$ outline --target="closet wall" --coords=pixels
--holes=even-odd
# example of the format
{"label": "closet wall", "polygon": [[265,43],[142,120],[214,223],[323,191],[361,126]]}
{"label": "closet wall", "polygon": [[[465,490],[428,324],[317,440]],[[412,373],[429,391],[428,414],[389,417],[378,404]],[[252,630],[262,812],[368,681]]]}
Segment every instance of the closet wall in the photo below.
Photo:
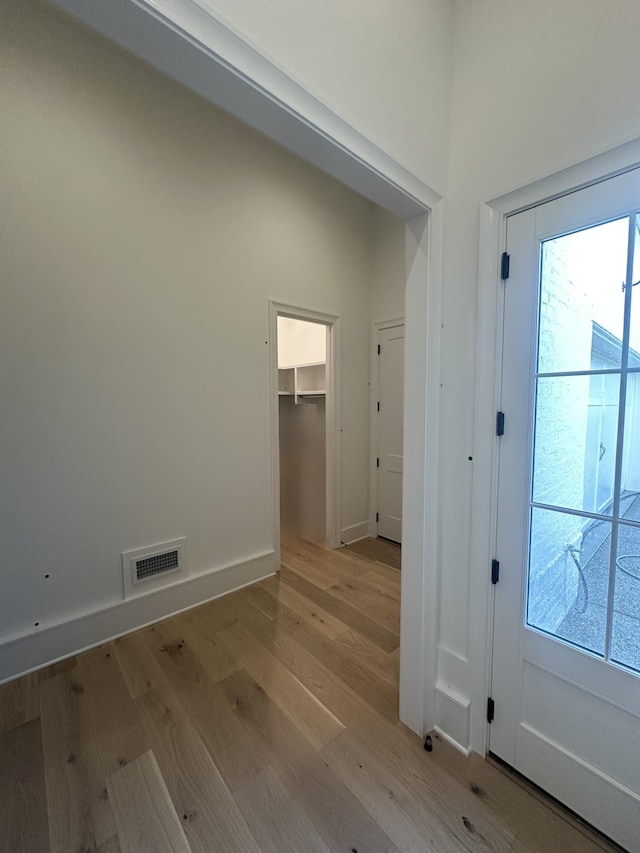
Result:
{"label": "closet wall", "polygon": [[[302,365],[326,364],[326,327],[319,324],[280,317],[278,321],[278,364],[280,375],[279,416],[280,468],[280,507],[282,535],[292,534],[321,542],[326,540],[326,407],[324,394],[297,398],[293,381],[293,371]],[[324,371],[310,368],[309,373],[318,375]],[[317,391],[322,389],[307,386],[307,390]]]}

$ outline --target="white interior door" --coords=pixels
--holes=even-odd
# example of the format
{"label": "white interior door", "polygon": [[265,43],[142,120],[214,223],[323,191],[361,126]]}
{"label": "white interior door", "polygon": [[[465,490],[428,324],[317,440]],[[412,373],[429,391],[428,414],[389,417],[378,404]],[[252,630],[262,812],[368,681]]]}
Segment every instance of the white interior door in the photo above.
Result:
{"label": "white interior door", "polygon": [[379,394],[378,433],[379,439],[378,462],[378,535],[399,543],[402,541],[402,487],[403,465],[403,382],[404,360],[404,325],[379,330]]}
{"label": "white interior door", "polygon": [[497,549],[500,570],[495,596],[492,696],[496,706],[490,732],[490,750],[629,850],[640,851],[640,395],[640,286],[635,287],[640,277],[640,172],[635,171],[508,218],[507,241],[512,273],[505,284],[502,402],[505,424],[500,449]]}

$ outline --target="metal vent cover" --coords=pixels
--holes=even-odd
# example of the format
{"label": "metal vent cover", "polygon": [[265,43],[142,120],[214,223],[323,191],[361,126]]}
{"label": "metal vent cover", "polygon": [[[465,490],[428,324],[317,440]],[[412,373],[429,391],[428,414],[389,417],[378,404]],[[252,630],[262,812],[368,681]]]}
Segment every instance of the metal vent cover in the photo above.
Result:
{"label": "metal vent cover", "polygon": [[149,557],[146,557],[135,561],[136,581],[140,582],[157,575],[179,569],[179,553],[177,549],[176,549]]}
{"label": "metal vent cover", "polygon": [[[162,543],[144,548],[123,552],[122,559],[124,590],[125,598],[159,587],[172,581],[166,577],[176,573],[186,573],[187,568],[186,557],[186,538],[180,539]],[[148,585],[145,590],[138,587]]]}

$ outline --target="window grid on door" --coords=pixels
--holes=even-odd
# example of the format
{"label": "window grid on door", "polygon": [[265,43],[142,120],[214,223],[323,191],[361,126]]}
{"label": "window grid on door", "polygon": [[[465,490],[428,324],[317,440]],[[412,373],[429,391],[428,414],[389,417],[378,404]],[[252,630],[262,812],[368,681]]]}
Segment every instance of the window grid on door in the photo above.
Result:
{"label": "window grid on door", "polygon": [[633,291],[640,274],[638,228],[640,213],[633,211],[624,216],[578,231],[541,241],[540,248],[536,349],[535,359],[533,444],[529,517],[528,579],[525,624],[634,671],[640,670],[640,449],[635,454],[633,436],[640,433],[640,305],[636,308]]}

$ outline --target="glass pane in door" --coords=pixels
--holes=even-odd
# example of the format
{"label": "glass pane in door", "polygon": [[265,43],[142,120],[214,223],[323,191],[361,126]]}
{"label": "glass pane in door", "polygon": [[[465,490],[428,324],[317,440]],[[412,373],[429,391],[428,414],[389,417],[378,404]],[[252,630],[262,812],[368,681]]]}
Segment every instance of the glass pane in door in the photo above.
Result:
{"label": "glass pane in door", "polygon": [[628,216],[620,219],[543,242],[541,256],[538,355],[538,372],[543,373],[591,370],[602,367],[620,367],[624,313],[624,292],[622,286],[625,281],[628,237]]}
{"label": "glass pane in door", "polygon": [[[526,624],[584,650],[634,669],[640,667],[640,642],[629,638],[640,636],[632,620],[640,617],[640,530],[627,523],[640,518],[640,311],[632,303],[633,280],[627,281],[629,265],[640,269],[640,251],[635,251],[635,214],[541,242],[536,366]],[[628,264],[630,250],[637,259],[637,264]],[[638,580],[632,563],[638,557]],[[637,338],[637,354],[631,342]]]}
{"label": "glass pane in door", "polygon": [[630,372],[626,378],[625,410],[624,423],[624,435],[619,482],[619,516],[623,519],[637,520],[632,505],[635,499],[640,493],[640,373]]}
{"label": "glass pane in door", "polygon": [[612,525],[609,521],[595,522],[578,515],[533,507],[532,511],[527,614],[527,624],[601,656],[605,650],[606,608],[608,593]]}
{"label": "glass pane in door", "polygon": [[541,377],[537,380],[533,482],[533,501],[540,504],[576,510],[609,514],[612,506],[616,452],[620,377],[615,374],[597,374],[592,375]]}
{"label": "glass pane in door", "polygon": [[[615,568],[615,590],[613,614],[611,659],[640,673],[640,528],[621,523],[619,527]],[[628,507],[625,518],[640,522],[640,497],[636,496]]]}

